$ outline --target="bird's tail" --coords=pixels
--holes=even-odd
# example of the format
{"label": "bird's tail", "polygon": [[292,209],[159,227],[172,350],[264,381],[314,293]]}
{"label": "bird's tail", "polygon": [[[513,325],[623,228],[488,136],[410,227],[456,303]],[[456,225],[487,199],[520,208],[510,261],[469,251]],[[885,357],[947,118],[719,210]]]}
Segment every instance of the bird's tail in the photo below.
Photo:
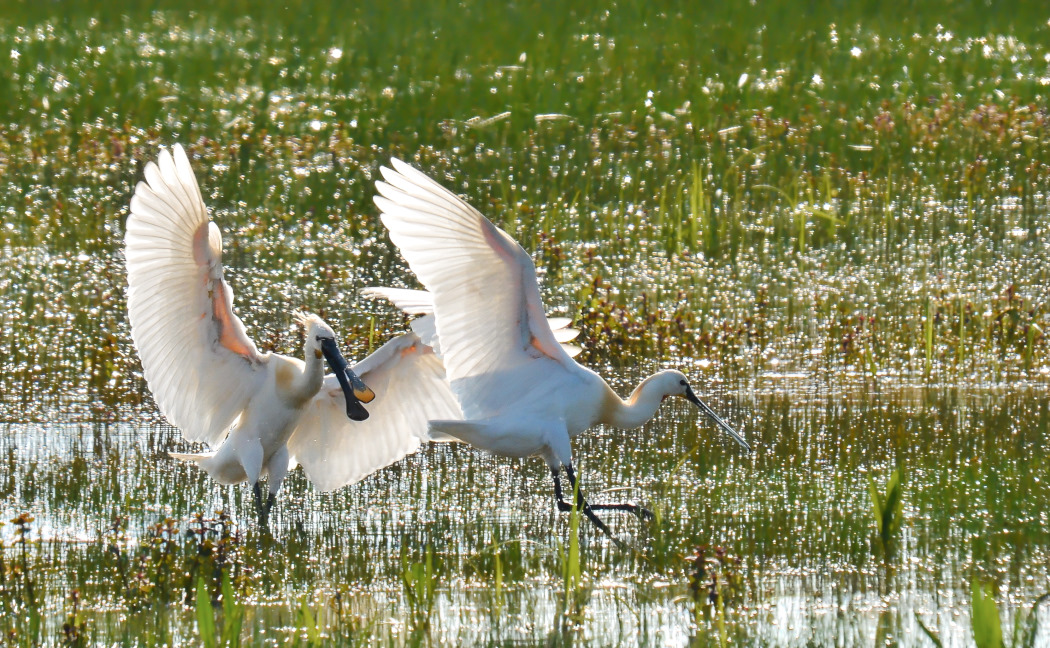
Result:
{"label": "bird's tail", "polygon": [[[219,456],[218,451],[210,451],[202,453],[186,453],[168,452],[169,456],[189,463],[193,463],[206,472],[213,479],[222,484],[236,484],[245,481],[247,477],[242,463],[239,458],[227,456]],[[262,454],[261,445],[258,452]]]}
{"label": "bird's tail", "polygon": [[428,425],[428,440],[435,442],[451,442],[458,441],[475,445],[481,445],[485,424],[474,421],[454,420],[429,420]]}

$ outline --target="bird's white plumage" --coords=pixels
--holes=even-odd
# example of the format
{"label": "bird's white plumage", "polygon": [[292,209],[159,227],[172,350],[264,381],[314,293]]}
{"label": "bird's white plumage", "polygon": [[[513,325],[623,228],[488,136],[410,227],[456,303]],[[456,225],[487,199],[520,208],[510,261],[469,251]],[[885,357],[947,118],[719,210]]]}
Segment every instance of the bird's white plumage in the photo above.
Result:
{"label": "bird's white plumage", "polygon": [[[673,370],[660,371],[642,382],[627,401],[619,397],[598,374],[574,362],[559,342],[574,335],[567,330],[560,339],[554,329],[563,329],[567,322],[549,323],[544,314],[535,269],[529,255],[504,232],[451,192],[399,160],[392,160],[393,169],[381,168],[385,181],[378,181],[376,202],[391,239],[431,295],[436,328],[419,332],[440,340],[440,350],[452,388],[465,417],[460,420],[430,420],[431,433],[456,438],[487,451],[514,457],[541,455],[551,469],[561,510],[571,507],[563,501],[558,473],[563,466],[572,482],[571,438],[598,423],[636,429],[651,419],[667,396],[682,396],[695,404],[747,449],[747,442],[694,394],[684,374]],[[401,305],[428,306],[420,296],[400,290],[394,292],[372,291]],[[583,510],[606,534],[609,530],[586,505]],[[614,505],[617,509],[642,512],[636,505]]]}
{"label": "bird's white plumage", "polygon": [[359,292],[363,295],[370,297],[380,297],[390,302],[407,315],[424,315],[433,314],[434,310],[433,296],[428,291],[401,288],[385,287],[366,287]]}
{"label": "bird's white plumage", "polygon": [[375,198],[392,241],[396,244],[414,272],[432,294],[438,316],[436,325],[447,376],[467,418],[486,417],[506,404],[504,387],[489,378],[542,358],[567,368],[577,366],[558,342],[547,323],[531,258],[515,241],[468,204],[414,168],[393,159],[394,169],[381,168],[385,182],[376,182],[380,195]]}
{"label": "bird's white plumage", "polygon": [[[433,298],[429,291],[386,287],[369,287],[361,290],[361,294],[370,297],[378,297],[388,300],[407,315],[428,315],[434,313],[434,303]],[[566,343],[578,337],[579,331],[569,327],[572,319],[561,317],[551,317],[546,319],[555,338],[570,357],[574,357],[582,352],[582,348]],[[434,348],[440,357],[440,348],[434,319],[419,318],[410,325],[426,344]]]}
{"label": "bird's white plumage", "polygon": [[140,182],[133,197],[124,240],[128,278],[128,306],[133,338],[141,357],[145,377],[163,414],[191,441],[202,441],[214,446],[221,441],[265,376],[260,367],[266,360],[246,334],[243,325],[232,310],[233,293],[224,278],[221,260],[221,239],[217,228],[209,222],[206,208],[184,150],[176,144],[173,155],[163,149],[156,164],[150,161],[145,168],[145,182]]}
{"label": "bird's white plumage", "polygon": [[747,442],[694,394],[684,374],[673,370],[661,371],[644,380],[626,401],[618,396],[599,375],[575,363],[559,342],[572,338],[572,331],[565,331],[560,339],[554,329],[563,329],[567,322],[548,322],[541,302],[535,269],[529,255],[506,234],[469,205],[425,175],[396,159],[392,169],[384,167],[375,200],[392,240],[432,297],[432,304],[406,290],[370,289],[369,294],[385,296],[399,306],[433,312],[434,327],[426,320],[416,328],[420,336],[439,345],[453,393],[462,409],[463,418],[429,420],[431,436],[456,439],[493,453],[512,457],[541,456],[551,469],[559,511],[574,508],[565,500],[559,476],[563,467],[584,514],[608,536],[613,534],[594,512],[601,508],[633,512],[643,517],[652,515],[633,503],[586,505],[577,486],[572,462],[571,439],[597,423],[636,428],[651,420],[667,396],[682,396],[695,404],[748,450]]}
{"label": "bird's white plumage", "polygon": [[[222,243],[218,227],[211,221],[185,152],[177,144],[171,153],[161,150],[157,163],[149,162],[133,197],[124,241],[128,276],[128,305],[134,342],[140,354],[145,376],[163,414],[191,441],[207,442],[214,450],[201,453],[178,453],[176,457],[196,463],[220,483],[229,484],[268,478],[271,498],[259,512],[263,521],[287,471],[298,460],[319,489],[330,490],[358,480],[414,451],[427,436],[429,418],[458,418],[459,408],[447,382],[441,360],[412,332],[396,338],[352,368],[374,392],[365,422],[348,419],[352,403],[334,375],[324,376],[324,356],[332,366],[344,367],[332,329],[316,315],[298,313],[295,317],[305,332],[304,360],[258,351],[233,310],[233,293],[223,276]],[[369,387],[347,387],[363,395]]]}
{"label": "bird's white plumage", "polygon": [[[377,395],[368,406],[370,418],[359,422],[350,421],[345,417],[343,395],[334,376],[326,377],[324,385],[306,409],[288,444],[293,459],[303,466],[310,480],[321,490],[329,490],[353,483],[417,450],[422,442],[427,440],[427,421],[436,418],[461,418],[460,409],[449,387],[440,358],[413,333],[406,333],[388,342],[352,369]],[[419,319],[433,321],[433,315]]]}

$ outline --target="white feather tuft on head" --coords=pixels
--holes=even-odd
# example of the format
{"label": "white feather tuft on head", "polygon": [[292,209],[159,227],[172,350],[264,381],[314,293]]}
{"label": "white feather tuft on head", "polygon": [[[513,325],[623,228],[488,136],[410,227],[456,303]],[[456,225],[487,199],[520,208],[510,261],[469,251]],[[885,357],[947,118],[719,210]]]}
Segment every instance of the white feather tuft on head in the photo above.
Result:
{"label": "white feather tuft on head", "polygon": [[323,322],[320,317],[312,313],[296,309],[292,314],[293,319],[305,330],[309,329],[311,325],[315,325]]}

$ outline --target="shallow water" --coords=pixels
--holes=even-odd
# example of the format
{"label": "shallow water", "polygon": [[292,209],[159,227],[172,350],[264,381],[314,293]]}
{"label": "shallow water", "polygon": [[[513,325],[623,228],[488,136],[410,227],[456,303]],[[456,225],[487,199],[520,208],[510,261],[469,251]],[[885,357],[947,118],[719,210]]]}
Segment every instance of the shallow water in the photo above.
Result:
{"label": "shallow water", "polygon": [[[287,602],[307,594],[325,601],[340,591],[342,606],[377,623],[370,636],[405,637],[407,623],[400,560],[431,547],[439,567],[431,638],[451,643],[520,641],[543,644],[551,635],[601,645],[632,635],[649,644],[682,643],[694,633],[683,556],[696,544],[722,545],[741,559],[738,590],[726,610],[733,635],[762,645],[850,645],[880,637],[905,645],[920,645],[916,615],[952,646],[968,641],[969,585],[975,577],[995,582],[1007,623],[1046,590],[1049,541],[1046,506],[1050,471],[1040,450],[1049,440],[1050,407],[1040,389],[974,390],[874,390],[868,393],[823,395],[784,389],[771,395],[715,389],[708,400],[746,433],[756,449],[746,457],[682,403],[669,404],[655,421],[638,432],[598,429],[575,447],[585,486],[595,501],[629,496],[659,510],[663,521],[649,527],[628,516],[605,515],[615,532],[636,548],[620,551],[585,526],[582,532],[583,596],[580,627],[566,631],[558,566],[567,531],[567,515],[555,513],[547,471],[540,460],[518,461],[488,457],[462,446],[434,446],[350,488],[321,495],[293,472],[280,496],[269,537],[258,533],[247,487],[216,487],[200,472],[167,458],[166,451],[186,446],[171,427],[145,424],[7,424],[0,442],[8,474],[0,486],[5,520],[22,511],[33,515],[29,563],[50,609],[60,615],[70,588],[79,588],[96,628],[106,628],[106,600],[114,603],[116,559],[102,549],[115,516],[127,517],[120,546],[132,555],[152,526],[168,516],[191,529],[193,513],[226,510],[243,534],[242,564],[254,594],[249,597],[259,629],[288,614]],[[904,519],[899,547],[885,560],[871,517],[866,478],[870,473],[881,486],[894,466],[905,471]],[[493,537],[502,543],[504,578],[498,610],[491,569]],[[18,556],[13,525],[1,528],[9,561]]]}

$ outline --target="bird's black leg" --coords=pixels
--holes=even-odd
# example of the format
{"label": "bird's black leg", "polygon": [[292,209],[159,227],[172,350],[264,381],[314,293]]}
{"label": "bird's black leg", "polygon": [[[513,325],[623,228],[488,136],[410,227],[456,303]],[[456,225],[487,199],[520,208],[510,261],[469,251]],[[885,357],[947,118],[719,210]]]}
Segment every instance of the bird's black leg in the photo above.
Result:
{"label": "bird's black leg", "polygon": [[264,529],[268,528],[268,514],[273,502],[273,494],[268,497],[266,504],[263,503],[262,496],[262,490],[260,482],[256,481],[253,486],[253,493],[255,506],[258,517],[259,526]]}
{"label": "bird's black leg", "polygon": [[[573,469],[570,465],[565,465],[566,473],[572,489],[576,494],[577,507],[581,510],[594,525],[608,537],[618,544],[622,544],[612,533],[605,523],[595,514],[591,506],[587,504],[582,492],[577,486],[577,481]],[[559,502],[559,510],[570,510],[572,505],[564,501],[561,491],[560,484],[557,473],[552,470],[555,483],[555,489]]]}
{"label": "bird's black leg", "polygon": [[[654,517],[651,512],[643,507],[634,504],[624,503],[605,503],[603,504],[588,504],[587,506],[591,511],[604,510],[613,510],[630,512],[635,514],[644,520],[650,520]],[[571,483],[575,484],[575,476],[571,465],[566,467],[567,473]],[[556,484],[556,492],[558,492],[557,478],[555,478]]]}
{"label": "bird's black leg", "polygon": [[559,473],[560,471],[556,469],[552,469],[551,472],[554,483],[555,492],[558,509],[563,512],[571,511],[572,505],[564,500]]}

